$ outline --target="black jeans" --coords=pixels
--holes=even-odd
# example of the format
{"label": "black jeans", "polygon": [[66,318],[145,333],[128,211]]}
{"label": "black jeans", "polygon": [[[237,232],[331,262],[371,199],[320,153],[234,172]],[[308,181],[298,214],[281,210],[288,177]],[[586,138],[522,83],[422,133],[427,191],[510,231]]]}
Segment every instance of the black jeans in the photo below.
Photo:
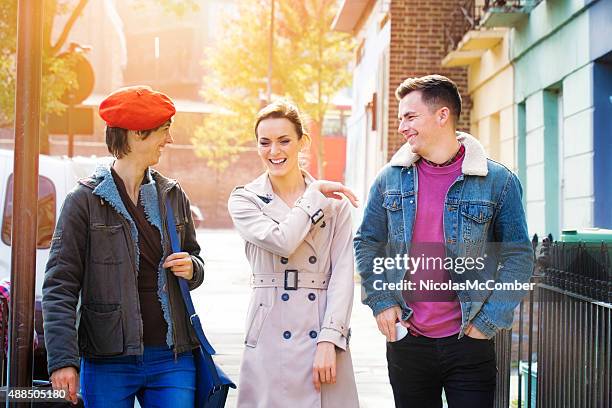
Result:
{"label": "black jeans", "polygon": [[493,340],[479,340],[464,335],[460,340],[456,335],[437,339],[409,334],[397,342],[387,343],[387,356],[389,376],[396,407],[401,408],[442,408],[441,394],[443,387],[449,408],[493,408],[497,372],[494,345]]}

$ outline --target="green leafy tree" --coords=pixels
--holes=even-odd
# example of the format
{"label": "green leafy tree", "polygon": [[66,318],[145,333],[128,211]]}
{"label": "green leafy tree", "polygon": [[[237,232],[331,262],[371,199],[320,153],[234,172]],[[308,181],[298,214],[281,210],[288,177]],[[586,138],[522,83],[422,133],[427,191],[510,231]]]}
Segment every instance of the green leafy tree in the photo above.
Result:
{"label": "green leafy tree", "polygon": [[[42,0],[44,9],[42,57],[41,131],[40,149],[41,153],[49,153],[49,147],[45,119],[48,113],[61,113],[66,107],[60,100],[63,95],[77,86],[76,75],[74,71],[75,59],[68,56],[62,55],[70,33],[87,4],[89,0]],[[16,67],[17,25],[17,0],[1,0],[0,5],[0,127],[13,127],[14,120]],[[196,0],[155,0],[155,3],[169,13],[173,13],[179,16],[191,10],[197,9]],[[68,16],[57,38],[53,41],[52,34],[57,17]],[[138,0],[143,4],[145,0]]]}
{"label": "green leafy tree", "polygon": [[[206,100],[220,107],[220,111],[206,117],[192,140],[198,155],[207,159],[210,166],[223,170],[239,157],[240,152],[253,147],[254,140],[253,121],[255,115],[265,101],[265,94],[268,69],[270,14],[270,0],[258,0],[241,5],[240,14],[234,17],[226,16],[226,23],[220,39],[215,46],[207,50],[204,64],[207,74],[202,94]],[[323,177],[323,148],[319,135],[325,114],[335,94],[350,84],[351,75],[347,67],[353,52],[353,41],[349,35],[332,31],[331,27],[337,8],[337,2],[333,0],[276,0],[272,80],[272,90],[275,97],[285,97],[295,102],[310,120],[310,128],[317,151],[319,177]]]}
{"label": "green leafy tree", "polygon": [[[58,58],[59,53],[66,41],[69,33],[87,1],[81,0],[73,10],[56,42],[52,43],[51,34],[55,17],[68,13],[68,4],[54,0],[44,0],[44,5],[42,69],[41,113],[43,118],[49,113],[60,113],[65,107],[59,100],[64,93],[76,86],[76,78],[73,70],[74,60],[70,58]],[[16,69],[17,0],[9,0],[0,2],[0,114],[0,127],[13,127],[14,118]],[[48,152],[48,142],[44,136],[41,140],[41,152]],[[44,120],[42,124],[43,134],[46,136]]]}

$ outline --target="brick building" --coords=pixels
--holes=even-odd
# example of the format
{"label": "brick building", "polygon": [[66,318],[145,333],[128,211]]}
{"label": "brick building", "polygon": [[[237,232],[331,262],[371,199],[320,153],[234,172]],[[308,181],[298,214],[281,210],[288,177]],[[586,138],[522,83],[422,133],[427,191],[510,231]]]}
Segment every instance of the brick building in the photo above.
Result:
{"label": "brick building", "polygon": [[[206,76],[201,64],[205,47],[212,46],[223,31],[224,20],[218,17],[226,13],[238,13],[240,2],[236,0],[196,0],[197,8],[181,15],[172,14],[155,2],[141,2],[137,5],[116,0],[89,0],[70,33],[67,44],[73,42],[90,48],[86,55],[93,67],[96,79],[92,95],[84,101],[83,105],[92,109],[93,133],[74,135],[74,156],[108,156],[104,133],[105,125],[96,114],[98,105],[107,94],[120,87],[139,84],[151,86],[168,94],[174,101],[177,109],[172,128],[174,143],[167,146],[157,169],[180,182],[194,204],[200,207],[205,217],[204,227],[232,227],[226,204],[230,193],[235,186],[244,184],[261,174],[263,166],[255,150],[255,144],[223,173],[207,166],[207,161],[197,156],[191,140],[197,126],[207,119],[207,115],[219,108],[204,102],[199,93]],[[324,178],[343,181],[345,168],[345,120],[350,110],[350,103],[344,95],[338,94],[323,123],[324,161]],[[56,156],[66,155],[68,151],[67,136],[62,134],[52,134],[49,141],[49,153]],[[11,148],[13,143],[13,131],[7,130],[6,134],[0,133],[0,148]],[[69,14],[57,18],[53,35],[58,35]],[[311,160],[310,171],[316,175],[316,162]]]}
{"label": "brick building", "polygon": [[352,115],[348,123],[347,140],[347,163],[346,182],[364,201],[368,190],[378,171],[404,143],[397,131],[397,101],[394,94],[396,88],[405,78],[435,73],[447,76],[458,84],[463,98],[463,111],[459,128],[468,130],[471,104],[467,92],[467,69],[463,67],[442,68],[441,61],[446,56],[445,30],[456,17],[453,12],[461,1],[455,0],[345,0],[335,18],[334,29],[353,34],[358,42],[353,71],[353,100]]}

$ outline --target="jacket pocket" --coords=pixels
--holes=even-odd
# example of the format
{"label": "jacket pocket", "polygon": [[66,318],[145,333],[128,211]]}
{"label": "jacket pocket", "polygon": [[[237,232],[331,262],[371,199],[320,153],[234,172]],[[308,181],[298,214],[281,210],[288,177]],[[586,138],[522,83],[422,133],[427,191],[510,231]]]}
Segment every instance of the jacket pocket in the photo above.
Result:
{"label": "jacket pocket", "polygon": [[270,311],[270,307],[260,302],[255,312],[252,320],[246,335],[245,341],[245,345],[252,348],[256,347],[257,343],[263,327],[265,321]]}
{"label": "jacket pocket", "polygon": [[399,193],[391,193],[385,192],[383,198],[382,207],[386,210],[389,236],[391,241],[398,241],[403,238],[404,226],[402,207],[402,195]]}
{"label": "jacket pocket", "polygon": [[81,318],[79,328],[79,344],[82,350],[91,355],[98,356],[110,356],[122,354],[124,349],[124,345],[122,321],[121,310],[120,305],[81,305]]}
{"label": "jacket pocket", "polygon": [[463,226],[463,238],[465,242],[470,242],[474,243],[479,242],[486,242],[487,233],[494,214],[494,209],[492,205],[487,203],[461,203],[461,210]]}
{"label": "jacket pocket", "polygon": [[398,211],[402,209],[402,196],[399,194],[385,194],[383,200],[383,207],[389,211],[393,212]]}
{"label": "jacket pocket", "polygon": [[90,225],[90,247],[91,261],[96,264],[110,264],[114,265],[122,263],[122,256],[123,252],[121,249],[126,247],[126,243],[123,236],[123,229],[122,225],[108,225],[96,223]]}

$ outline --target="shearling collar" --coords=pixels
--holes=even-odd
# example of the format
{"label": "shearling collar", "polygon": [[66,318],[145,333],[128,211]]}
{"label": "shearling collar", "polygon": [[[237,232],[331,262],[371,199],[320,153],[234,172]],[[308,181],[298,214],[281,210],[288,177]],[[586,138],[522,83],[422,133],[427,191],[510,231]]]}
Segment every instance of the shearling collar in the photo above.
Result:
{"label": "shearling collar", "polygon": [[[485,176],[488,174],[487,159],[486,153],[481,143],[468,133],[461,132],[457,132],[457,140],[461,142],[465,147],[465,156],[462,165],[462,173],[466,175]],[[412,152],[409,144],[405,143],[394,155],[390,162],[391,166],[409,167],[419,160],[420,156]]]}
{"label": "shearling collar", "polygon": [[[131,237],[134,244],[134,260],[136,271],[139,271],[140,261],[139,233],[136,225],[121,198],[111,172],[111,164],[102,164],[97,167],[92,177],[79,181],[94,190],[91,193],[105,200],[118,213],[124,217],[129,224]],[[140,188],[139,198],[143,206],[147,220],[160,231],[162,249],[167,247],[166,236],[163,232],[163,225],[161,218],[158,193],[156,185],[160,184],[161,189],[172,189],[176,184],[175,180],[169,179],[152,169],[148,168],[145,173],[143,183]],[[173,332],[174,328],[172,320],[167,289],[167,276],[162,266],[164,258],[159,261],[157,274],[158,286],[157,292],[164,318],[168,326],[166,334],[166,342],[169,348],[173,343]]]}

